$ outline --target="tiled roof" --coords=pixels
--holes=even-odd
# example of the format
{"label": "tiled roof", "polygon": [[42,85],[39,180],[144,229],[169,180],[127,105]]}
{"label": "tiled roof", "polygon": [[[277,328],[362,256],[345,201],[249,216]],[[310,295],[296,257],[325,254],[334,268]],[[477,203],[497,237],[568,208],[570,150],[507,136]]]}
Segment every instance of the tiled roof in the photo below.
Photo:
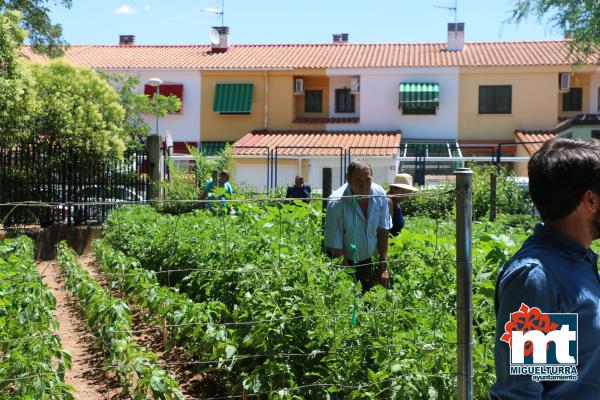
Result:
{"label": "tiled roof", "polygon": [[[446,51],[446,43],[384,44],[311,44],[233,45],[224,53],[212,53],[208,45],[176,45],[153,46],[143,45],[123,46],[91,45],[73,45],[67,51],[65,57],[75,65],[96,68],[127,68],[150,69],[154,68],[227,69],[285,69],[318,68],[446,67],[493,66],[548,66],[571,65],[567,60],[568,48],[567,41],[533,41],[529,42],[482,42],[466,43],[463,51]],[[43,58],[32,53],[30,48],[25,46],[22,53],[34,60],[43,60]],[[596,64],[594,55],[589,57],[589,64]]]}
{"label": "tiled roof", "polygon": [[[266,148],[247,148],[251,147],[268,147],[273,151],[277,146],[277,156],[314,156],[333,155],[338,156],[344,151],[352,147],[351,154],[357,156],[392,156],[398,154],[401,137],[401,131],[308,131],[304,130],[276,131],[261,130],[248,133],[234,144],[234,152],[238,155],[266,155]],[[360,149],[356,147],[372,147],[369,149]],[[281,148],[287,146],[294,148]]]}
{"label": "tiled roof", "polygon": [[528,154],[530,156],[537,152],[545,142],[555,137],[555,133],[551,131],[522,131],[516,130],[515,135],[516,141],[522,143]]}

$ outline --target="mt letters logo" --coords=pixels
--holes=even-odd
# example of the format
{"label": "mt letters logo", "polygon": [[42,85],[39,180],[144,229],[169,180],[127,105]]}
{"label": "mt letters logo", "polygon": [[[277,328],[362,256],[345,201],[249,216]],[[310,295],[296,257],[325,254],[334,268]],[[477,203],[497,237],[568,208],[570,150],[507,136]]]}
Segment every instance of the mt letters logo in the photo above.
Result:
{"label": "mt letters logo", "polygon": [[530,307],[523,303],[518,310],[510,314],[510,319],[505,325],[505,331],[500,340],[509,344],[510,350],[510,375],[531,375],[532,381],[575,381],[578,377],[577,367],[578,359],[578,315],[574,313],[544,313],[537,307]]}

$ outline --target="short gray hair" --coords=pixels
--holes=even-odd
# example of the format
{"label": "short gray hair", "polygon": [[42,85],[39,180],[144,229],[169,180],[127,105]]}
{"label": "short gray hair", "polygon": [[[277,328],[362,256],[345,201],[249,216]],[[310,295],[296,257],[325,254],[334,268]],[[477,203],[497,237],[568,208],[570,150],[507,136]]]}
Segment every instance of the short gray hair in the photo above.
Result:
{"label": "short gray hair", "polygon": [[358,169],[359,170],[363,170],[368,169],[371,173],[372,175],[372,168],[370,164],[364,161],[358,160],[357,160],[350,162],[350,163],[347,168],[346,178],[349,179],[353,172]]}

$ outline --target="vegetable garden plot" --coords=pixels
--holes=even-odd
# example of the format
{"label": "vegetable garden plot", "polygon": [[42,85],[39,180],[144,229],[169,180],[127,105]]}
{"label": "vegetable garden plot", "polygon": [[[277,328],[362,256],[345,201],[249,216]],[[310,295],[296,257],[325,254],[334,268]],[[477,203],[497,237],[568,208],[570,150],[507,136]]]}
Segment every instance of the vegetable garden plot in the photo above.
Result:
{"label": "vegetable garden plot", "polygon": [[72,388],[65,384],[64,379],[65,368],[70,368],[70,355],[63,350],[59,337],[55,332],[58,323],[52,319],[56,301],[42,282],[37,271],[33,255],[33,243],[29,238],[22,236],[18,238],[0,242],[0,399],[72,399]]}
{"label": "vegetable garden plot", "polygon": [[[391,242],[390,265],[394,282],[390,291],[378,287],[361,296],[356,296],[351,270],[334,264],[321,253],[321,218],[319,210],[306,205],[281,207],[277,202],[236,204],[234,215],[214,215],[205,211],[179,216],[160,215],[148,207],[126,207],[113,213],[106,223],[104,249],[111,246],[130,257],[118,262],[120,270],[111,272],[115,278],[131,268],[139,275],[142,267],[152,272],[143,279],[186,294],[197,307],[193,321],[185,312],[176,313],[167,323],[170,340],[187,348],[205,374],[220,383],[227,395],[281,398],[451,398],[456,393],[456,345],[454,224],[426,219],[409,219],[408,229]],[[500,231],[519,238],[525,234],[521,228],[510,229],[492,224],[476,224],[475,277],[475,367],[476,397],[485,399],[493,377],[493,279],[499,266],[514,249],[514,243]],[[150,313],[169,314],[150,307]]]}
{"label": "vegetable garden plot", "polygon": [[86,325],[93,331],[98,345],[105,348],[108,354],[106,368],[114,369],[124,390],[133,400],[152,399],[163,399],[167,400],[184,399],[176,381],[157,365],[157,358],[156,354],[144,350],[137,346],[131,336],[131,314],[128,305],[112,295],[98,284],[76,261],[75,253],[62,241],[58,249],[57,259],[62,272],[65,277],[66,288],[76,297],[80,310],[84,313]]}

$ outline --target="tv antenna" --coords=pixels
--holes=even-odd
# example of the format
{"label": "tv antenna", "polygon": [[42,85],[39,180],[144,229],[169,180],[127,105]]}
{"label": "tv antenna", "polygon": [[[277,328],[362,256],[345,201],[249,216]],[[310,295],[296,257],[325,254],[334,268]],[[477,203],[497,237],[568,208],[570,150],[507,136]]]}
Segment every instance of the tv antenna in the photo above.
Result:
{"label": "tv antenna", "polygon": [[454,23],[455,35],[457,32],[457,18],[458,0],[454,0],[454,7],[444,6],[434,6],[435,8],[439,8],[448,10],[453,12],[454,14]]}
{"label": "tv antenna", "polygon": [[202,11],[209,14],[213,14],[221,17],[221,26],[224,26],[224,4],[225,0],[220,0],[221,7],[219,8],[215,8],[207,7]]}

